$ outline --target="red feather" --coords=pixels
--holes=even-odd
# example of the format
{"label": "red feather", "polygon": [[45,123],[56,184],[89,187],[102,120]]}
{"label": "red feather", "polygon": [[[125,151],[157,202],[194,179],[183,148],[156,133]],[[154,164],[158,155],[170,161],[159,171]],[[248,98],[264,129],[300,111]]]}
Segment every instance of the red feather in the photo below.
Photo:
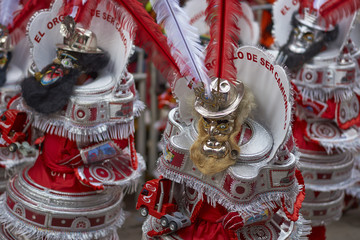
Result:
{"label": "red feather", "polygon": [[135,0],[113,0],[123,7],[130,13],[134,20],[137,26],[137,30],[136,35],[135,44],[145,49],[145,50],[157,68],[168,81],[171,85],[174,80],[182,77],[179,69],[175,61],[170,53],[170,48],[167,43],[166,37],[162,33],[159,26],[158,26],[144,8],[141,3]]}
{"label": "red feather", "polygon": [[301,0],[300,2],[299,13],[302,14],[304,13],[304,9],[307,8],[311,11],[314,10],[313,6],[314,4],[314,0]]}
{"label": "red feather", "polygon": [[76,10],[75,16],[73,16],[76,23],[81,23],[82,27],[86,29],[89,28],[92,19],[94,15],[93,12],[97,7],[101,0],[88,0],[84,3],[83,4],[83,0],[64,0],[63,6],[60,9],[58,15],[64,15],[62,16],[72,15],[74,10],[75,12]]}
{"label": "red feather", "polygon": [[53,0],[28,0],[21,11],[14,17],[13,23],[12,25],[8,27],[11,38],[12,44],[15,45],[25,36],[26,30],[27,25],[29,20],[33,15],[36,11],[38,11],[42,9],[47,9],[49,8],[52,1]]}
{"label": "red feather", "polygon": [[326,26],[333,25],[334,25],[344,18],[352,14],[357,10],[360,8],[360,0],[329,0],[331,1],[327,1],[320,7],[319,12],[322,17],[322,19],[325,23]]}
{"label": "red feather", "polygon": [[225,79],[231,82],[236,81],[236,69],[232,60],[235,53],[235,50],[238,46],[240,31],[237,25],[239,16],[243,15],[242,12],[240,1],[236,0],[207,0],[208,4],[206,11],[206,20],[210,27],[210,33],[211,39],[207,48],[206,62],[211,63],[215,63],[215,66],[210,71],[210,77],[215,77]]}

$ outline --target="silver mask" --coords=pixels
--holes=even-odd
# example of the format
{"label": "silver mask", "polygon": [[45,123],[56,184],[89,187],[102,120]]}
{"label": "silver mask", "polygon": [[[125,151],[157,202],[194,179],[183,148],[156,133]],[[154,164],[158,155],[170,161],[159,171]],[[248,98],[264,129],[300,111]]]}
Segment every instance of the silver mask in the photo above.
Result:
{"label": "silver mask", "polygon": [[[222,158],[226,156],[230,152],[231,154],[231,146],[229,142],[230,136],[234,129],[234,118],[215,119],[203,118],[202,123],[203,130],[205,131],[208,136],[202,143],[202,151],[204,155],[210,156],[216,158]],[[237,155],[237,153],[233,152],[232,155]]]}
{"label": "silver mask", "polygon": [[324,39],[325,35],[323,31],[312,28],[300,23],[298,23],[296,27],[293,29],[292,34],[290,38],[289,44],[289,48],[292,52],[300,54],[306,52],[314,43],[322,41]]}

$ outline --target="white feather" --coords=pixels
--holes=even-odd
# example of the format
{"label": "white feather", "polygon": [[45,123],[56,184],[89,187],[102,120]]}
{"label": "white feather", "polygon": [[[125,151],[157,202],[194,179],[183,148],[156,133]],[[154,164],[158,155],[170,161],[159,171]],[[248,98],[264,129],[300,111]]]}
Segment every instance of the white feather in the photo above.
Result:
{"label": "white feather", "polygon": [[150,0],[154,10],[157,14],[157,23],[163,23],[168,39],[168,43],[171,48],[171,53],[179,66],[180,72],[185,75],[188,71],[196,81],[201,82],[205,85],[205,89],[209,92],[211,81],[207,74],[204,62],[204,49],[200,42],[200,38],[196,28],[190,25],[190,20],[186,13],[180,8],[178,0]]}
{"label": "white feather", "polygon": [[1,0],[0,5],[0,24],[6,26],[12,23],[13,19],[14,15],[13,17],[14,12],[18,9],[19,4],[19,0]]}

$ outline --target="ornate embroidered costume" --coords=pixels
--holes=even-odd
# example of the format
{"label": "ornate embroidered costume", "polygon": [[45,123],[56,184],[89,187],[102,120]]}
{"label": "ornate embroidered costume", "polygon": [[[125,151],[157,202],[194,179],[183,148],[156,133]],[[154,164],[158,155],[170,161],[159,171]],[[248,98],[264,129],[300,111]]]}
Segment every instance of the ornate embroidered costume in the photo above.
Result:
{"label": "ornate embroidered costume", "polygon": [[[206,11],[211,36],[204,62],[203,50],[192,37],[195,30],[188,26],[188,20],[182,11],[171,1],[153,1],[153,8],[157,13],[159,23],[163,24],[172,48],[178,49],[172,52],[176,61],[185,65],[180,64],[172,76],[184,75],[188,78],[175,78],[171,85],[180,105],[171,111],[163,139],[163,153],[158,162],[158,170],[162,177],[147,182],[141,192],[138,200],[137,207],[142,215],[148,217],[143,226],[143,239],[298,239],[308,234],[309,229],[299,214],[305,191],[301,175],[298,171],[290,125],[291,107],[290,87],[284,70],[279,66],[274,64],[271,57],[255,47],[237,47],[239,36],[235,19],[241,16],[241,4],[236,1],[210,1]],[[185,50],[195,46],[198,50]]]}
{"label": "ornate embroidered costume", "polygon": [[[295,87],[296,109],[294,119],[294,136],[300,152],[300,160],[302,173],[306,184],[306,197],[301,211],[305,218],[312,220],[312,226],[323,226],[329,222],[340,219],[342,211],[344,191],[355,183],[359,177],[358,172],[353,169],[356,153],[359,149],[359,121],[360,117],[358,88],[359,64],[358,53],[350,39],[350,32],[352,28],[355,10],[359,8],[359,1],[300,1],[296,4],[289,4],[284,1],[278,1],[274,6],[275,40],[281,47],[276,61],[287,66],[291,72],[291,80]],[[312,239],[325,239],[324,232],[319,235],[311,235]],[[289,36],[287,43],[284,36]],[[283,6],[290,7],[285,11]]]}
{"label": "ornate embroidered costume", "polygon": [[[137,101],[133,77],[125,69],[127,60],[132,50],[133,28],[132,20],[123,9],[111,1],[101,2],[91,6],[102,14],[112,14],[117,25],[95,16],[92,20],[84,17],[91,14],[86,3],[76,2],[72,5],[64,1],[56,0],[50,9],[37,13],[31,20],[28,31],[32,45],[33,64],[29,72],[33,74],[22,82],[22,96],[13,100],[9,107],[21,113],[26,113],[34,128],[44,132],[44,138],[41,144],[39,156],[34,165],[25,169],[9,181],[6,192],[1,199],[1,204],[5,210],[0,213],[0,221],[2,225],[0,239],[118,239],[117,228],[121,226],[124,220],[124,213],[122,209],[122,200],[126,191],[133,191],[145,166],[144,160],[136,152],[134,145],[134,118],[143,109],[143,104]],[[72,13],[74,18],[66,15]]]}
{"label": "ornate embroidered costume", "polygon": [[[25,34],[25,30],[23,26],[24,22],[27,22],[29,17],[26,16],[26,13],[33,13],[36,11],[49,5],[49,1],[43,1],[43,3],[33,7],[30,0],[27,4],[22,5],[17,1],[1,1],[0,14],[0,100],[0,111],[3,113],[6,109],[7,105],[11,98],[15,96],[21,92],[20,84],[27,72],[30,61],[28,40],[24,38]],[[4,192],[9,178],[20,170],[24,165],[33,162],[36,158],[37,154],[35,150],[29,153],[17,151],[13,152],[8,149],[8,147],[3,146],[4,142],[1,142],[2,147],[0,147],[0,193]],[[29,10],[29,6],[31,6],[32,10]],[[5,128],[4,124],[2,127]]]}

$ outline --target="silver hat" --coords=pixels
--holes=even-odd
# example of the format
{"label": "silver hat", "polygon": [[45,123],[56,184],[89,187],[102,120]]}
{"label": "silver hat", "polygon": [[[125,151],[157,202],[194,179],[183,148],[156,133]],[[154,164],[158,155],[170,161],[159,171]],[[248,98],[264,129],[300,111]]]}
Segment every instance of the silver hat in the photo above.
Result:
{"label": "silver hat", "polygon": [[212,81],[210,86],[211,90],[211,96],[207,96],[204,92],[204,90],[198,91],[196,92],[195,109],[198,113],[204,117],[208,118],[212,118],[216,119],[225,117],[234,112],[238,107],[244,94],[244,86],[242,82],[238,80],[235,84],[231,84],[228,80],[217,78]]}
{"label": "silver hat", "polygon": [[295,15],[295,19],[302,24],[314,29],[322,31],[330,31],[335,29],[335,26],[331,25],[326,26],[322,18],[318,12],[319,11],[312,11],[308,8],[304,8],[304,12],[301,14],[297,14]]}
{"label": "silver hat", "polygon": [[64,36],[64,40],[63,44],[56,44],[57,48],[69,51],[85,53],[104,53],[104,51],[97,47],[97,38],[95,34],[91,31],[77,26],[73,18],[67,15],[62,22],[60,32]]}

